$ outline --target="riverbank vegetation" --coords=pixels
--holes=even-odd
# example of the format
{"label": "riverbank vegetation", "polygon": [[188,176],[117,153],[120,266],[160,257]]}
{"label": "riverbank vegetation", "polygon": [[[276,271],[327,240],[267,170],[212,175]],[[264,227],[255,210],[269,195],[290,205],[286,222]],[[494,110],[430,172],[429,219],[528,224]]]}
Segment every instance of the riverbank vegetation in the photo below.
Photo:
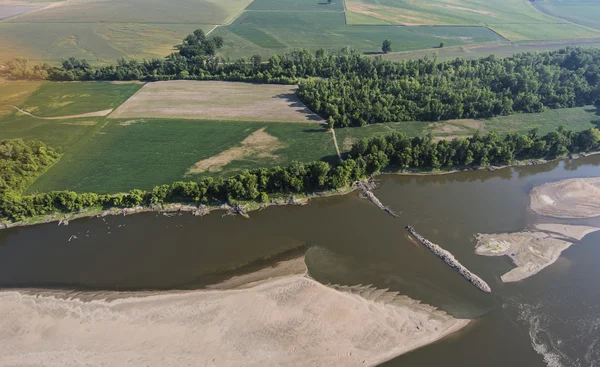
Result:
{"label": "riverbank vegetation", "polygon": [[341,164],[334,165],[321,161],[306,163],[294,162],[289,165],[247,170],[228,178],[207,177],[197,181],[177,182],[170,185],[159,185],[149,191],[134,189],[127,193],[112,194],[80,193],[69,191],[58,191],[26,196],[4,195],[0,203],[0,217],[10,221],[17,221],[36,216],[59,212],[70,213],[96,207],[129,207],[157,205],[173,202],[184,202],[200,205],[218,205],[225,203],[235,204],[241,201],[269,203],[269,195],[293,195],[341,189],[384,170],[431,169],[450,169],[460,167],[487,166],[493,164],[510,164],[516,160],[554,158],[573,153],[594,151],[600,149],[600,131],[594,128],[579,133],[560,128],[541,137],[535,129],[528,134],[509,134],[503,138],[493,132],[486,135],[477,134],[470,138],[457,138],[451,141],[442,140],[436,143],[431,136],[409,138],[401,134],[394,134],[362,140],[356,143]]}

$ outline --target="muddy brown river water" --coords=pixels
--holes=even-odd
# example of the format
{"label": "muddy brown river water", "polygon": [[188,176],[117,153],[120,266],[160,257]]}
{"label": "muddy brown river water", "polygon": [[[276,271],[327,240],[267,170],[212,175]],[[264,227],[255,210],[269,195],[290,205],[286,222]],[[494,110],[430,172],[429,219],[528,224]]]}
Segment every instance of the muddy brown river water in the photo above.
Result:
{"label": "muddy brown river water", "polygon": [[[306,207],[272,207],[251,214],[251,219],[224,217],[219,211],[199,219],[188,214],[172,217],[151,213],[122,217],[78,219],[66,227],[53,224],[0,230],[0,288],[28,288],[32,292],[46,292],[51,288],[96,295],[109,290],[132,291],[151,290],[198,289],[238,273],[256,269],[279,257],[305,251],[310,276],[321,282],[347,285],[366,284],[389,289],[438,307],[457,317],[477,319],[464,329],[440,341],[387,362],[387,366],[600,366],[600,256],[600,232],[593,233],[565,251],[557,262],[532,277],[516,283],[504,284],[499,277],[513,267],[509,258],[474,255],[475,233],[517,232],[541,221],[600,226],[600,219],[569,220],[542,218],[528,209],[528,193],[534,186],[567,178],[600,176],[600,155],[577,160],[500,170],[495,172],[481,171],[432,176],[411,176],[389,175],[378,177],[380,187],[374,192],[382,202],[399,214],[399,218],[391,217],[356,194],[312,200]],[[451,251],[460,262],[487,282],[493,290],[491,295],[479,291],[424,247],[408,236],[403,227],[410,223],[425,237]]]}

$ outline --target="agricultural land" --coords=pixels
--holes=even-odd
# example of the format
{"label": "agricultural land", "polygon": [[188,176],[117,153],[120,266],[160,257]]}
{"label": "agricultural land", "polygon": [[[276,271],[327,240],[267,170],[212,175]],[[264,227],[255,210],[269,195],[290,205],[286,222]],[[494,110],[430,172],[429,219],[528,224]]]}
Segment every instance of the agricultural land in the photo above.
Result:
{"label": "agricultural land", "polygon": [[[265,118],[261,120],[252,108],[243,113],[235,101],[223,102],[216,108],[208,108],[200,102],[195,113],[184,117],[155,116],[154,112],[134,117],[114,116],[125,106],[138,103],[135,99],[144,93],[183,85],[185,90],[226,90],[237,87],[238,83],[220,82],[186,82],[148,83],[73,82],[69,83],[9,82],[0,90],[0,100],[32,113],[28,115],[13,108],[4,109],[0,122],[0,138],[22,138],[28,140],[41,140],[63,153],[61,160],[30,186],[27,193],[69,189],[79,192],[111,193],[127,191],[136,188],[149,189],[156,185],[211,176],[228,176],[242,170],[288,164],[295,160],[304,162],[320,160],[336,163],[337,157],[332,135],[320,121],[305,120],[307,115],[285,99],[262,111]],[[581,131],[598,125],[600,120],[595,107],[589,107],[552,110],[536,114],[520,114],[481,120],[459,120],[435,123],[421,122],[393,122],[352,129],[335,129],[340,151],[347,151],[358,139],[398,132],[411,136],[420,136],[430,133],[437,139],[472,136],[475,132],[525,132],[537,127],[543,134],[563,124],[573,131]],[[253,103],[269,105],[282,99],[274,98],[274,92],[291,93],[293,86],[247,84],[245,88],[254,88]],[[71,117],[75,115],[113,109],[109,116]]]}
{"label": "agricultural land", "polygon": [[406,0],[224,0],[177,0],[175,4],[154,0],[81,0],[59,1],[9,0],[0,4],[0,63],[16,57],[25,57],[37,62],[43,61],[55,64],[68,57],[83,58],[96,65],[112,63],[119,58],[136,59],[160,58],[174,51],[174,47],[185,35],[200,27],[205,33],[225,38],[225,43],[218,56],[235,59],[259,54],[264,58],[298,48],[336,50],[347,46],[364,53],[379,53],[383,39],[391,40],[393,51],[436,50],[442,43],[446,48],[461,47],[468,49],[477,45],[490,45],[482,51],[503,55],[506,51],[494,45],[512,45],[521,42],[524,49],[536,49],[531,41],[600,40],[600,5],[585,0],[511,0],[490,2],[482,0],[439,0],[428,2],[418,2]]}

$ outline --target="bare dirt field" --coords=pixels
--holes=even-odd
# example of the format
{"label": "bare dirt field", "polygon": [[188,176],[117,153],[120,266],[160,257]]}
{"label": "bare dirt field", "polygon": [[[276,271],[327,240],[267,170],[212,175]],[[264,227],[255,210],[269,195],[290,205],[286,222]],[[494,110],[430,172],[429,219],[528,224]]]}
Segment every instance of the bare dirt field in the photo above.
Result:
{"label": "bare dirt field", "polygon": [[283,122],[318,122],[322,120],[302,104],[295,95],[295,86],[206,81],[168,81],[148,83],[112,113],[109,118],[178,118],[211,120]]}
{"label": "bare dirt field", "polygon": [[[304,366],[372,366],[411,350],[435,341],[466,326],[469,321],[455,318],[417,301],[382,290],[368,290],[368,297],[337,287],[328,287],[306,276],[306,269],[301,258],[298,263],[289,262],[255,278],[242,281],[243,288],[192,291],[185,293],[166,292],[153,295],[115,299],[111,301],[55,297],[50,294],[35,295],[17,291],[0,292],[0,343],[4,346],[1,365],[35,365],[78,366],[83,364],[100,365],[186,365],[255,366],[273,365]],[[232,279],[230,286],[236,286],[239,281]],[[251,285],[247,280],[259,280]],[[271,275],[276,278],[260,280]]]}
{"label": "bare dirt field", "polygon": [[194,174],[206,172],[217,172],[222,170],[224,166],[235,160],[253,157],[264,159],[275,159],[278,157],[272,153],[285,146],[276,138],[270,135],[262,128],[251,134],[242,141],[240,146],[230,148],[215,156],[197,162],[188,172],[188,174]]}

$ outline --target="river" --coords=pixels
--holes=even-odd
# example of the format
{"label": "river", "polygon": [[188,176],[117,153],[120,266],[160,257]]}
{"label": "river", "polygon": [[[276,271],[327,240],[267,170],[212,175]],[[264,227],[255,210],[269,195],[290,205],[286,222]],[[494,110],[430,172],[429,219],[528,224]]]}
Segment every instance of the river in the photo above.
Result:
{"label": "river", "polygon": [[[457,317],[477,319],[464,329],[440,341],[387,362],[385,366],[600,366],[600,287],[595,283],[600,277],[600,232],[593,233],[565,251],[557,262],[532,277],[520,282],[503,284],[499,276],[514,267],[508,257],[482,257],[474,254],[474,234],[520,231],[543,219],[528,209],[528,193],[534,186],[567,178],[600,176],[600,155],[572,161],[554,162],[543,165],[503,169],[495,172],[481,171],[425,176],[384,175],[377,178],[380,187],[374,192],[383,203],[399,214],[399,219],[389,216],[356,193],[312,200],[308,206],[271,207],[251,214],[250,219],[222,215],[219,211],[198,219],[188,214],[169,216],[150,212],[131,216],[80,219],[62,227],[55,223],[0,230],[0,288],[25,288],[34,293],[58,289],[78,294],[101,296],[103,291],[199,289],[237,273],[250,271],[269,263],[269,259],[305,251],[309,274],[319,282],[349,285],[368,284],[392,290],[435,306]],[[492,295],[481,292],[408,235],[403,227],[412,224],[419,233],[453,253],[457,259],[491,286]],[[600,218],[569,222],[600,226]]]}

